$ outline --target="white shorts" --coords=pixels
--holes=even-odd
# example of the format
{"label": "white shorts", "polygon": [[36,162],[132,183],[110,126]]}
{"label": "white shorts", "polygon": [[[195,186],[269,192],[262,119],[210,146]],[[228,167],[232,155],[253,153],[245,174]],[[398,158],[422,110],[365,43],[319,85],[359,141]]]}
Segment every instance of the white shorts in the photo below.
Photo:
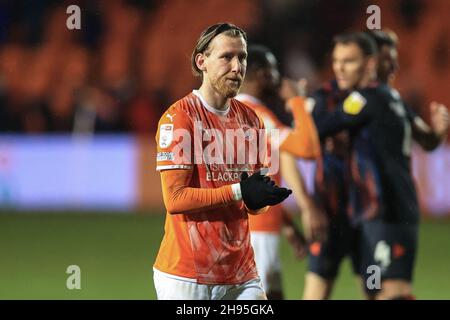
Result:
{"label": "white shorts", "polygon": [[281,266],[279,252],[280,235],[276,233],[269,232],[251,231],[251,241],[254,251],[256,265],[263,287],[266,292],[278,291],[282,291],[281,274]]}
{"label": "white shorts", "polygon": [[158,300],[267,300],[266,294],[262,288],[261,282],[259,278],[254,279],[238,285],[214,285],[198,284],[195,279],[179,277],[165,273],[153,268],[154,273],[153,278]]}

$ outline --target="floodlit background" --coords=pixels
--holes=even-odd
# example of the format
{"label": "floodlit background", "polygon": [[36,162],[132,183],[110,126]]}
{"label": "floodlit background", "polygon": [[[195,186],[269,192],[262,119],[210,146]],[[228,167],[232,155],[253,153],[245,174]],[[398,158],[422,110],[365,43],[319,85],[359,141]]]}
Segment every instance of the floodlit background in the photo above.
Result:
{"label": "floodlit background", "polygon": [[[381,27],[394,30],[400,38],[399,55],[401,69],[395,83],[403,97],[417,113],[428,119],[428,104],[435,99],[450,107],[450,2],[445,0],[341,1],[309,0],[243,0],[231,2],[227,0],[105,1],[4,0],[0,2],[0,253],[0,299],[153,299],[152,266],[163,232],[164,214],[159,177],[155,169],[155,152],[154,137],[159,116],[172,103],[200,85],[190,72],[190,54],[201,31],[211,24],[226,21],[239,25],[248,32],[249,42],[264,44],[275,52],[284,76],[307,79],[312,90],[331,77],[330,60],[331,39],[335,34],[347,30],[365,30],[367,17],[366,8],[373,3],[381,7]],[[421,229],[419,250],[414,285],[418,299],[450,299],[450,147],[446,145],[428,155],[414,147],[413,166],[424,216]],[[295,260],[287,243],[282,241],[285,292],[288,299],[300,299],[306,263]],[[338,279],[334,299],[362,299],[346,260]],[[81,30],[68,30],[66,7],[75,3],[81,8]],[[81,267],[81,290],[68,290],[66,269],[70,264]],[[277,113],[287,124],[290,118],[279,109]]]}

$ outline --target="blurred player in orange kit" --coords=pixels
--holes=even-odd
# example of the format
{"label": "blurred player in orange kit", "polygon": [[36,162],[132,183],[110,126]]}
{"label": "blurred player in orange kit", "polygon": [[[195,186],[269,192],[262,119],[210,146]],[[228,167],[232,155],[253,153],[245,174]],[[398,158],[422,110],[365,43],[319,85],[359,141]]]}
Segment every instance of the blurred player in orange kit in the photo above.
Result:
{"label": "blurred player in orange kit", "polygon": [[[325,231],[325,217],[317,208],[311,198],[307,193],[303,179],[297,168],[296,157],[314,160],[320,156],[320,143],[314,123],[310,115],[305,110],[305,100],[301,97],[295,95],[295,86],[287,79],[283,81],[282,92],[289,93],[290,97],[286,102],[294,117],[295,127],[291,128],[281,123],[272,110],[263,103],[264,95],[278,91],[280,83],[280,75],[275,57],[268,48],[258,45],[253,45],[248,47],[248,56],[247,75],[239,95],[235,98],[251,107],[263,120],[266,129],[276,129],[280,131],[280,138],[276,147],[280,149],[281,171],[277,172],[273,178],[278,185],[281,181],[282,175],[294,192],[295,198],[304,218],[304,227],[312,230],[308,234],[316,235]],[[290,216],[280,204],[269,208],[267,214],[249,217],[252,244],[255,252],[255,258],[259,275],[267,294],[268,299],[283,299],[279,250],[280,232],[283,230],[289,241],[293,246],[297,257],[302,259],[306,254],[306,245],[305,240]],[[273,140],[268,143],[277,143]]]}
{"label": "blurred player in orange kit", "polygon": [[[154,265],[154,282],[158,299],[210,300],[215,299],[267,299],[256,270],[248,223],[248,214],[259,214],[264,212],[269,205],[276,205],[288,197],[291,191],[277,186],[271,179],[260,172],[268,160],[265,155],[266,142],[263,122],[254,111],[235,99],[246,73],[247,41],[245,31],[231,24],[224,23],[211,26],[202,33],[192,54],[192,67],[195,74],[202,78],[201,87],[174,103],[163,115],[159,122],[156,140],[158,146],[157,169],[161,174],[163,197],[167,211],[164,237]],[[269,162],[277,162],[272,158]]]}

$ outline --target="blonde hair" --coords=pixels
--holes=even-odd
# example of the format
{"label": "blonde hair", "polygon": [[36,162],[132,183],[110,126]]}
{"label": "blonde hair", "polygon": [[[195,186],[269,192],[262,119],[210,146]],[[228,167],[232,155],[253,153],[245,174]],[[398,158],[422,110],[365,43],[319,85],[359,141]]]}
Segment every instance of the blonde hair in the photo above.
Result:
{"label": "blonde hair", "polygon": [[202,71],[197,67],[195,59],[198,53],[203,53],[208,54],[209,45],[215,37],[222,33],[228,36],[233,37],[242,37],[247,43],[247,36],[245,32],[240,28],[232,24],[228,23],[221,23],[210,26],[202,32],[192,53],[191,58],[191,65],[194,76],[203,77]]}

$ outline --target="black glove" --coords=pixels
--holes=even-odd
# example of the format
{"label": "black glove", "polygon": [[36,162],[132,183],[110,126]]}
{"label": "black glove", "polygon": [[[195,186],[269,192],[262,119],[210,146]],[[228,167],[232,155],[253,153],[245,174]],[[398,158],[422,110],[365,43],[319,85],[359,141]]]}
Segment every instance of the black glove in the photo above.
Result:
{"label": "black glove", "polygon": [[275,182],[268,177],[262,174],[258,171],[249,177],[247,173],[245,172],[241,174],[241,182],[240,182],[242,198],[248,209],[253,210],[257,210],[269,205],[273,206],[285,200],[292,192],[291,190],[285,188],[281,188],[275,185]]}

